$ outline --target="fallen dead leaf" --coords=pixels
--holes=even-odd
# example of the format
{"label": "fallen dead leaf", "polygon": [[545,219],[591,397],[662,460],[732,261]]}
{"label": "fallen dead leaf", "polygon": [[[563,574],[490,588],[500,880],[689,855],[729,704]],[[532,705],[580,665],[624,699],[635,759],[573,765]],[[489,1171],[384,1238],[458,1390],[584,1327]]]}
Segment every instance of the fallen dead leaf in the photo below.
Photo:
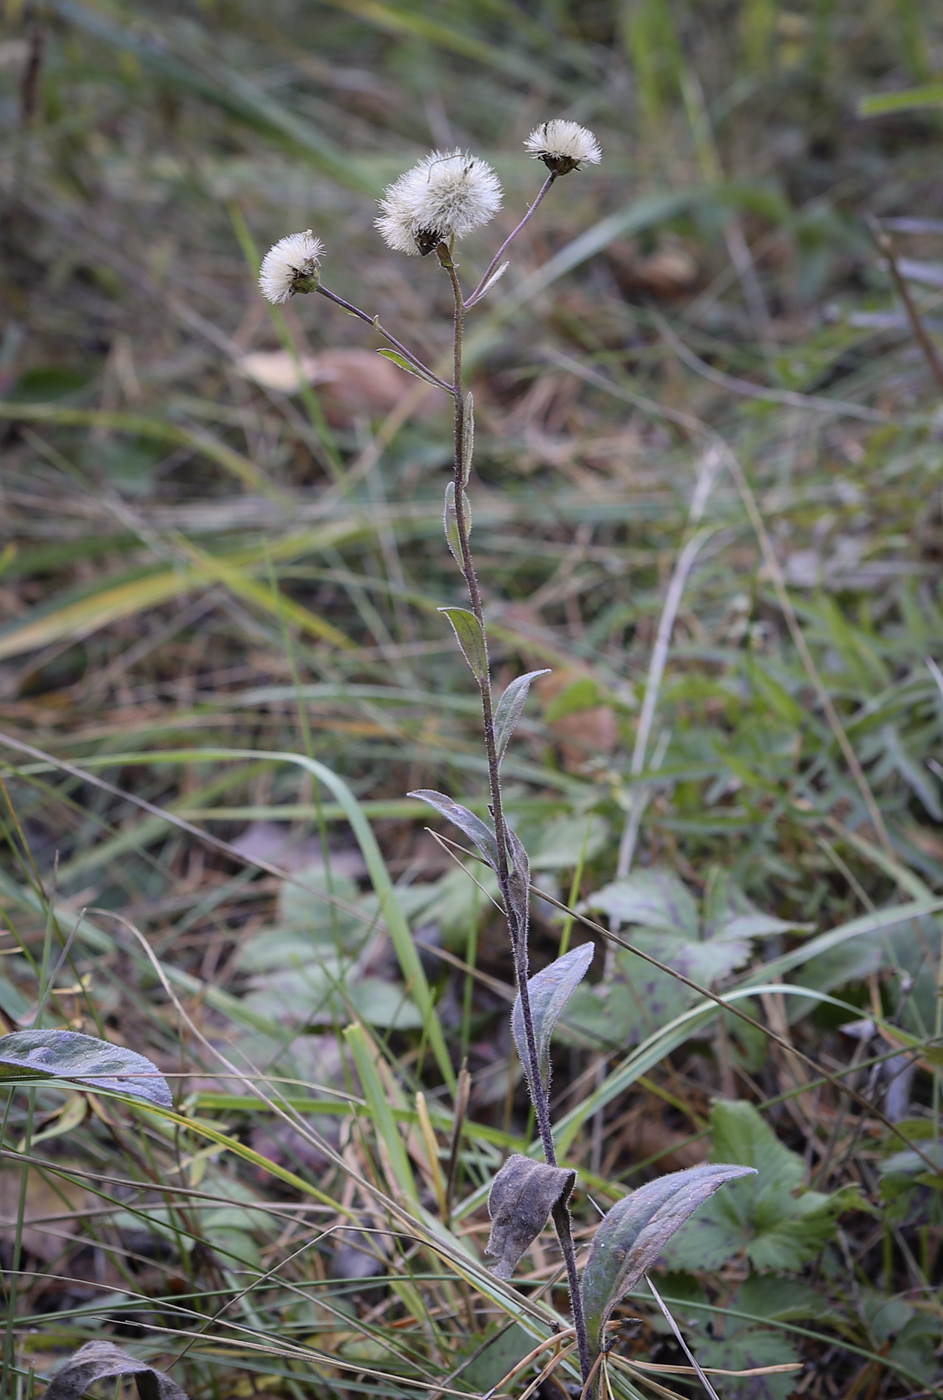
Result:
{"label": "fallen dead leaf", "polygon": [[[304,381],[318,388],[328,422],[335,427],[347,426],[357,418],[373,419],[383,417],[394,409],[418,381],[376,351],[356,348],[339,348],[322,351],[316,354],[300,353],[297,366],[291,355],[284,350],[250,352],[240,357],[235,364],[241,373],[263,387],[276,392],[293,393],[299,388],[298,365]],[[427,412],[435,408],[436,391],[431,388],[416,413]]]}

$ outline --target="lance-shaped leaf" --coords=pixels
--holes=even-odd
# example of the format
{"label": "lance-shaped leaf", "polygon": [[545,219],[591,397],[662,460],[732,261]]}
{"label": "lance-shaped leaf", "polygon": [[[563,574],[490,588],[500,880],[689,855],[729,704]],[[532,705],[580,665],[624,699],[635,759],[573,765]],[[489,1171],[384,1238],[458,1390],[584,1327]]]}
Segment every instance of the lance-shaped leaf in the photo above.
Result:
{"label": "lance-shaped leaf", "polygon": [[394,350],[387,348],[380,348],[377,353],[389,360],[413,376],[435,387],[442,389],[448,387],[430,371],[408,359],[403,355]]}
{"label": "lance-shaped leaf", "polygon": [[44,1400],[78,1400],[96,1381],[134,1376],[140,1400],[188,1400],[187,1393],[163,1372],[134,1357],[110,1342],[95,1340],[82,1345],[59,1370],[45,1392]]}
{"label": "lance-shaped leaf", "polygon": [[552,1210],[559,1204],[566,1204],[576,1180],[576,1171],[548,1165],[519,1154],[513,1154],[494,1178],[488,1203],[492,1226],[485,1253],[501,1257],[493,1272],[501,1279],[510,1279],[520,1258],[544,1228]]}
{"label": "lance-shaped leaf", "polygon": [[477,618],[469,610],[457,607],[444,607],[437,610],[448,617],[464,655],[477,680],[482,684],[486,684],[488,673],[488,663],[487,652],[483,633]]}
{"label": "lance-shaped leaf", "polygon": [[136,1052],[94,1037],[67,1030],[42,1029],[16,1032],[0,1037],[0,1081],[46,1079],[58,1079],[78,1083],[94,1089],[119,1091],[161,1107],[172,1107],[172,1097],[166,1081],[152,1062]]}
{"label": "lance-shaped leaf", "polygon": [[[451,553],[460,569],[464,570],[460,539],[456,517],[454,481],[446,485],[444,503],[443,526],[447,543]],[[472,521],[470,504],[467,494],[462,490],[463,509],[467,535],[471,533]]]}
{"label": "lance-shaped leaf", "polygon": [[496,838],[492,829],[483,821],[465,807],[457,803],[446,795],[433,790],[413,790],[407,795],[426,802],[459,827],[474,843],[490,866],[497,871],[498,865],[498,851]]}
{"label": "lance-shaped leaf", "polygon": [[511,860],[508,884],[508,890],[513,918],[511,925],[512,936],[516,936],[522,946],[526,947],[529,918],[530,862],[525,847],[513,830],[507,827],[507,834]]}
{"label": "lance-shaped leaf", "polygon": [[[586,973],[595,953],[594,944],[588,943],[571,950],[529,979],[527,984],[541,1079],[544,1093],[549,1090],[551,1072],[549,1052],[553,1029],[569,998]],[[514,1003],[511,1022],[512,1031],[533,1097],[535,1087],[531,1080],[524,1021],[519,994]]]}
{"label": "lance-shaped leaf", "polygon": [[703,1164],[684,1171],[673,1173],[643,1185],[615,1205],[598,1226],[582,1277],[581,1289],[587,1328],[593,1359],[599,1354],[606,1324],[614,1307],[654,1263],[667,1241],[704,1202],[724,1183],[754,1173],[755,1169],[738,1165]]}
{"label": "lance-shaped leaf", "polygon": [[474,411],[474,402],[472,393],[469,391],[466,396],[463,407],[462,465],[461,480],[463,487],[467,484],[469,477],[473,459],[475,430]]}
{"label": "lance-shaped leaf", "polygon": [[476,296],[466,304],[466,309],[478,304],[481,300],[501,278],[510,264],[509,261],[506,261],[496,269],[481,287]]}
{"label": "lance-shaped leaf", "polygon": [[539,676],[550,673],[549,668],[527,672],[512,680],[499,700],[494,713],[494,733],[498,762],[502,759],[522,711],[532,681]]}

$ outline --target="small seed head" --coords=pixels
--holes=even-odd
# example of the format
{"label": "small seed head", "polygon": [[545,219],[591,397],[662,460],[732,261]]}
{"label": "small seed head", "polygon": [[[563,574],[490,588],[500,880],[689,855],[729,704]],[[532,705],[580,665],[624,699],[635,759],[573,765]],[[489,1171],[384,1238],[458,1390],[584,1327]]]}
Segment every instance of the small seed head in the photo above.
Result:
{"label": "small seed head", "polygon": [[601,150],[595,136],[586,128],[574,122],[562,119],[551,119],[538,126],[524,142],[525,148],[535,158],[542,160],[549,170],[557,175],[562,175],[580,167],[582,163],[595,164],[601,160]]}
{"label": "small seed head", "polygon": [[313,292],[320,285],[319,260],[324,250],[321,241],[313,236],[310,229],[281,238],[268,252],[262,261],[258,281],[263,295],[273,304],[284,304],[293,294]]}
{"label": "small seed head", "polygon": [[441,244],[465,236],[474,228],[490,220],[501,206],[502,190],[495,172],[485,161],[457,149],[449,152],[433,151],[389,187],[380,203],[381,213],[375,224],[387,244],[396,251],[425,256]]}

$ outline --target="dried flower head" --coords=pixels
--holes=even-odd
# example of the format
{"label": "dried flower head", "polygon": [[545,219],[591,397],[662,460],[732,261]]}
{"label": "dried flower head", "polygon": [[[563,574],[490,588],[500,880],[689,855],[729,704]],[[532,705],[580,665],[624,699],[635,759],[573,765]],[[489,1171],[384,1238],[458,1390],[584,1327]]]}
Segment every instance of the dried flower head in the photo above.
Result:
{"label": "dried flower head", "polygon": [[381,215],[376,221],[376,227],[391,248],[409,254],[429,254],[440,243],[463,237],[476,227],[490,220],[500,207],[502,199],[501,186],[493,169],[480,158],[456,150],[448,152],[434,151],[391,185],[380,202]]}
{"label": "dried flower head", "polygon": [[593,133],[575,122],[562,119],[552,119],[543,123],[534,130],[523,144],[532,156],[542,160],[551,172],[561,175],[579,168],[583,162],[593,164],[600,163],[601,150]]}
{"label": "dried flower head", "polygon": [[313,236],[310,229],[281,238],[268,252],[262,261],[258,281],[263,295],[274,304],[286,303],[293,294],[315,291],[319,282],[319,260],[323,252],[323,243]]}

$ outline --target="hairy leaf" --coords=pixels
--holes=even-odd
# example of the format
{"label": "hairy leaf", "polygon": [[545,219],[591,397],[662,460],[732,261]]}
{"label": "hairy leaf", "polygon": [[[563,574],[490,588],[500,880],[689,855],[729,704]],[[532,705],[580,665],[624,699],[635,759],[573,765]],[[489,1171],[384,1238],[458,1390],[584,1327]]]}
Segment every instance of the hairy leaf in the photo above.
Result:
{"label": "hairy leaf", "polygon": [[853,1187],[829,1195],[801,1189],[806,1175],[803,1159],[782,1144],[751,1103],[720,1101],[712,1110],[713,1156],[736,1160],[757,1170],[755,1179],[710,1203],[666,1251],[671,1267],[714,1271],[743,1251],[755,1269],[794,1272],[819,1252],[835,1234],[837,1218],[844,1210],[865,1207],[865,1201]]}
{"label": "hairy leaf", "polygon": [[530,861],[525,848],[516,833],[508,827],[507,832],[512,864],[509,877],[509,894],[513,912],[516,917],[518,937],[526,943],[529,919]]}
{"label": "hairy leaf", "polygon": [[473,394],[469,391],[466,396],[463,407],[462,467],[461,474],[461,480],[463,488],[468,482],[473,459],[475,431],[474,408]]}
{"label": "hairy leaf", "polygon": [[550,673],[548,668],[525,673],[510,682],[497,704],[494,715],[494,725],[495,743],[499,763],[503,757],[523,709],[531,683],[537,677]]}
{"label": "hairy leaf", "polygon": [[753,1167],[704,1164],[651,1181],[630,1194],[610,1210],[598,1227],[582,1278],[581,1290],[593,1358],[599,1353],[606,1323],[613,1309],[626,1292],[630,1291],[653,1264],[669,1239],[702,1204],[724,1183],[754,1172]]}
{"label": "hairy leaf", "polygon": [[54,1078],[83,1084],[93,1089],[118,1091],[162,1107],[172,1107],[172,1097],[166,1081],[151,1061],[133,1051],[90,1036],[71,1031],[50,1029],[21,1031],[0,1037],[0,1080]]}
{"label": "hairy leaf", "polygon": [[494,1179],[489,1196],[489,1212],[493,1222],[485,1253],[501,1257],[494,1268],[495,1275],[503,1279],[510,1279],[520,1258],[544,1228],[552,1210],[567,1201],[575,1183],[576,1171],[549,1165],[515,1153],[506,1162]]}
{"label": "hairy leaf", "polygon": [[[443,526],[449,550],[459,567],[464,571],[464,567],[455,509],[455,493],[454,482],[449,481],[445,489]],[[462,498],[467,533],[470,534],[472,525],[471,509],[468,497],[463,489]]]}
{"label": "hairy leaf", "polygon": [[[594,944],[587,943],[568,952],[528,980],[529,998],[539,1062],[539,1071],[544,1093],[549,1089],[551,1075],[549,1049],[554,1027],[572,993],[584,976],[595,955]],[[513,1035],[529,1084],[531,1079],[524,1023],[519,994],[514,1003],[511,1021]],[[532,1095],[536,1086],[530,1084]]]}
{"label": "hairy leaf", "polygon": [[488,674],[488,660],[485,642],[481,627],[475,615],[467,609],[456,607],[444,607],[437,609],[448,617],[464,655],[477,680],[482,684],[486,682]]}
{"label": "hairy leaf", "polygon": [[498,852],[497,843],[493,830],[483,821],[466,808],[446,795],[433,790],[412,790],[408,795],[426,802],[454,823],[472,840],[491,867],[496,870],[498,866]]}
{"label": "hairy leaf", "polygon": [[509,260],[501,264],[491,275],[482,286],[473,303],[477,305],[483,298],[501,278],[510,264]]}
{"label": "hairy leaf", "polygon": [[392,362],[411,375],[439,389],[443,388],[442,383],[430,372],[420,367],[395,350],[388,348],[380,348],[377,353]]}
{"label": "hairy leaf", "polygon": [[101,1380],[134,1375],[140,1400],[188,1400],[187,1393],[163,1372],[136,1358],[110,1342],[96,1340],[83,1344],[59,1370],[45,1392],[44,1400],[78,1400],[94,1382]]}

